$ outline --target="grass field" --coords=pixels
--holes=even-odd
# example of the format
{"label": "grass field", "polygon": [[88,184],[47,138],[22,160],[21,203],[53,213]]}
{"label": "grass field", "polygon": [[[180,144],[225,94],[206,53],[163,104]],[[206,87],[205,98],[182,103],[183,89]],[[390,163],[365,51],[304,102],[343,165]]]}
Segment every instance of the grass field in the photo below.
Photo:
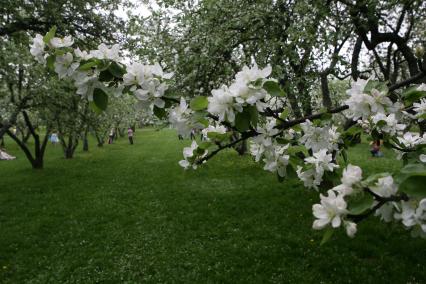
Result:
{"label": "grass field", "polygon": [[[385,224],[373,219],[361,224],[356,239],[350,239],[341,231],[334,235],[332,241],[320,247],[322,232],[313,231],[311,207],[319,198],[317,193],[302,188],[298,182],[290,181],[280,184],[273,175],[264,171],[248,157],[240,157],[233,151],[224,152],[197,171],[183,171],[177,163],[181,158],[182,148],[189,141],[179,141],[172,130],[155,131],[147,129],[136,132],[136,145],[128,145],[126,139],[119,140],[116,144],[97,149],[92,142],[90,152],[84,154],[79,148],[73,160],[62,159],[60,147],[48,146],[44,170],[33,171],[22,154],[10,140],[6,141],[8,152],[19,157],[14,161],[0,161],[0,283],[280,283],[426,283],[426,240],[413,239],[399,226]],[[392,171],[401,166],[388,151],[383,158],[369,160],[368,145],[361,145],[350,153],[352,163],[363,165],[366,174],[381,170]]]}

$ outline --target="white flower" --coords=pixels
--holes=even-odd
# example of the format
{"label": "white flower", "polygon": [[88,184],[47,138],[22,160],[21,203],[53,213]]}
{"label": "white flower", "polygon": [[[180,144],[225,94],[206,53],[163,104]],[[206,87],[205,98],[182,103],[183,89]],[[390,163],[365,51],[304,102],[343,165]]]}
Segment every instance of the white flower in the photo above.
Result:
{"label": "white flower", "polygon": [[327,150],[325,149],[321,149],[321,150],[313,154],[313,156],[305,158],[305,162],[309,164],[311,164],[315,166],[315,170],[317,174],[322,176],[324,172],[325,171],[329,171],[333,172],[334,168],[338,168],[338,165],[334,164],[332,161],[332,156],[331,154],[327,154]]}
{"label": "white flower", "polygon": [[126,85],[137,85],[141,86],[145,81],[147,79],[152,77],[152,73],[150,73],[146,66],[138,62],[136,62],[126,66],[126,68],[127,72],[123,75],[123,83]]}
{"label": "white flower", "polygon": [[45,64],[46,61],[44,56],[45,54],[44,50],[45,48],[45,43],[43,40],[43,36],[39,34],[35,34],[37,35],[33,38],[33,42],[31,46],[30,47],[30,52],[36,59],[39,63],[44,64]]}
{"label": "white flower", "polygon": [[61,38],[55,37],[50,40],[50,45],[54,48],[70,47],[74,42],[71,36],[65,36],[67,37]]}
{"label": "white flower", "polygon": [[382,197],[389,197],[393,195],[397,192],[398,188],[393,179],[392,176],[387,176],[385,177],[379,178],[376,184],[370,187],[371,190],[378,195]]}
{"label": "white flower", "polygon": [[171,109],[169,113],[169,121],[172,125],[173,127],[177,129],[179,135],[186,137],[190,135],[192,128],[193,127],[189,124],[190,120],[191,110],[189,109],[185,99],[181,97],[180,103],[181,104]]}
{"label": "white flower", "polygon": [[385,111],[385,107],[392,107],[393,105],[392,101],[387,97],[387,93],[380,91],[376,89],[372,89],[370,93],[373,98],[374,102],[370,105],[372,113],[384,113]]}
{"label": "white flower", "polygon": [[90,54],[86,51],[81,51],[80,48],[77,47],[74,51],[75,57],[80,58],[84,60],[88,60],[92,58],[92,55]]}
{"label": "white flower", "polygon": [[358,80],[352,82],[351,85],[351,89],[347,90],[346,93],[350,96],[352,96],[358,94],[364,93],[364,90],[366,86],[368,83],[369,79],[367,80],[362,79],[358,79]]}
{"label": "white flower", "polygon": [[342,218],[348,213],[347,209],[347,204],[344,199],[342,195],[337,194],[332,190],[327,190],[328,196],[320,194],[321,204],[314,204],[312,208],[313,215],[318,219],[313,222],[313,229],[319,230],[322,229],[329,224],[334,228],[341,226]]}
{"label": "white flower", "polygon": [[412,235],[417,236],[426,237],[426,198],[421,200],[418,204],[413,200],[409,201],[401,201],[401,208],[400,213],[395,213],[394,217],[398,220],[401,220],[404,226],[408,228],[413,228]]}
{"label": "white flower", "polygon": [[197,153],[197,154],[196,158],[195,155],[194,151],[198,149],[198,145],[196,141],[193,141],[190,147],[184,147],[183,152],[184,160],[179,161],[179,165],[186,169],[188,169],[191,165],[193,169],[197,169],[197,158],[201,158],[205,157],[208,153],[207,149],[201,154]]}
{"label": "white flower", "polygon": [[390,114],[387,116],[382,113],[378,113],[372,117],[372,120],[374,124],[378,124],[378,122],[383,121],[387,124],[383,125],[378,126],[383,132],[388,133],[392,135],[397,135],[395,134],[399,133],[405,129],[406,125],[404,124],[399,124],[394,113]]}
{"label": "white flower", "polygon": [[322,175],[319,177],[316,176],[316,171],[313,169],[309,169],[305,171],[301,171],[304,169],[300,166],[298,166],[296,172],[300,180],[303,181],[305,187],[309,188],[313,188],[317,189],[318,185],[322,182]]}
{"label": "white flower", "polygon": [[79,67],[79,63],[73,62],[73,58],[72,54],[69,52],[61,56],[57,56],[54,65],[55,72],[57,73],[60,79],[65,77],[68,76],[72,76],[75,70]]}
{"label": "white flower", "polygon": [[353,222],[347,221],[345,221],[344,224],[346,231],[347,235],[352,238],[354,237],[357,231],[357,224]]}
{"label": "white flower", "polygon": [[273,145],[272,138],[275,135],[279,132],[279,130],[275,128],[276,124],[276,120],[274,119],[268,118],[266,122],[263,126],[258,125],[257,129],[256,130],[258,134],[257,136],[256,136],[252,139],[250,147],[252,155],[256,157],[255,159],[257,163],[259,161],[261,156],[264,152],[265,150],[269,148]]}
{"label": "white flower", "polygon": [[119,55],[120,47],[118,44],[114,44],[110,49],[106,44],[102,43],[98,46],[98,48],[99,49],[90,51],[90,55],[95,58],[100,59],[106,59],[116,61],[120,61],[121,59]]}
{"label": "white flower", "polygon": [[222,125],[215,126],[211,125],[207,126],[209,127],[203,129],[202,132],[202,136],[203,134],[204,139],[209,140],[208,133],[212,133],[225,134],[227,131],[226,127],[225,127]]}
{"label": "white flower", "polygon": [[372,89],[369,94],[365,94],[364,90],[368,82],[364,80],[359,80],[352,83],[351,89],[347,91],[349,98],[344,103],[349,106],[348,113],[350,118],[357,119],[361,118],[365,121],[372,114],[380,113],[384,113],[386,108],[393,109],[397,108],[387,96],[387,93],[380,91],[376,89]]}
{"label": "white flower", "polygon": [[423,84],[420,84],[417,88],[418,91],[426,91],[426,84],[425,83],[421,83]]}
{"label": "white flower", "polygon": [[360,167],[349,164],[343,171],[343,174],[341,180],[342,184],[338,185],[331,189],[337,192],[343,196],[350,195],[354,192],[355,188],[358,191],[362,189],[360,186],[354,188],[355,184],[356,186],[362,179],[362,171]]}
{"label": "white flower", "polygon": [[402,143],[405,147],[409,148],[413,148],[420,144],[426,143],[425,142],[425,135],[423,138],[419,133],[411,132],[407,132],[405,133],[404,133],[403,137],[397,137],[397,138],[401,144]]}
{"label": "white flower", "polygon": [[272,70],[271,66],[268,65],[268,66],[263,69],[259,69],[256,63],[250,68],[248,66],[244,66],[240,72],[239,72],[235,75],[235,79],[236,81],[240,81],[248,83],[255,81],[259,79],[264,79],[268,77],[271,74]]}
{"label": "white flower", "polygon": [[179,163],[179,165],[185,169],[187,169],[192,165],[186,160],[180,160]]}
{"label": "white flower", "polygon": [[[198,145],[196,141],[192,141],[192,143],[190,147],[185,147],[183,150],[183,152],[184,160],[179,161],[179,164],[186,169],[190,166],[191,166],[191,164],[188,160],[188,158],[190,158],[194,156],[194,149],[195,151],[198,147]],[[196,164],[193,164],[192,166],[195,170],[196,168]]]}
{"label": "white flower", "polygon": [[73,73],[74,85],[75,85],[77,89],[76,93],[80,95],[85,96],[91,100],[94,98],[92,97],[94,88],[99,84],[98,79],[96,74],[89,75],[89,74],[90,73],[77,71]]}
{"label": "white flower", "polygon": [[[232,123],[235,120],[234,99],[229,90],[226,86],[222,86],[220,89],[216,89],[212,90],[212,96],[207,98],[209,102],[208,107],[208,112],[212,114],[217,115],[220,121],[228,121]],[[242,111],[242,109],[240,106],[239,110]]]}
{"label": "white flower", "polygon": [[256,105],[257,109],[260,111],[264,111],[265,104],[261,100],[266,97],[267,92],[263,89],[257,89],[249,87],[248,83],[244,81],[239,81],[237,80],[229,86],[229,90],[237,103],[242,104]]}
{"label": "white flower", "polygon": [[424,163],[426,163],[426,155],[425,154],[421,154],[419,157],[420,161]]}
{"label": "white flower", "polygon": [[164,73],[162,67],[158,64],[160,63],[156,63],[153,65],[148,65],[147,67],[153,75],[157,76],[164,79],[170,79],[173,77],[174,73]]}
{"label": "white flower", "polygon": [[345,186],[351,187],[355,184],[360,182],[362,179],[362,171],[360,167],[349,164],[343,171],[343,174],[341,180],[342,184],[347,185]]}
{"label": "white flower", "polygon": [[[388,222],[392,221],[393,218],[394,208],[396,208],[396,203],[394,202],[388,202],[383,205],[378,209],[376,210],[375,215],[376,216],[380,216],[380,219],[386,222]],[[377,204],[376,202],[373,204]]]}
{"label": "white flower", "polygon": [[286,168],[289,162],[290,156],[284,153],[288,149],[289,145],[288,144],[284,146],[278,146],[278,145],[274,147],[265,153],[265,159],[263,160],[265,163],[264,170],[266,170],[272,172],[277,172],[279,176],[284,177],[286,174]]}
{"label": "white flower", "polygon": [[364,89],[368,82],[369,81],[360,79],[351,83],[351,88],[345,92],[349,95],[349,99],[345,100],[345,104],[349,106],[348,112],[350,117],[356,120],[357,119],[361,118],[365,119],[369,117],[371,112],[370,105],[373,103],[374,99],[370,96],[364,93]]}
{"label": "white flower", "polygon": [[420,101],[420,103],[414,103],[413,106],[414,107],[413,109],[416,113],[416,117],[418,117],[420,122],[424,120],[420,117],[423,116],[425,113],[426,115],[426,98],[422,98]]}
{"label": "white flower", "polygon": [[139,100],[151,103],[159,108],[164,108],[165,106],[165,102],[162,97],[167,89],[167,85],[165,83],[161,83],[159,79],[155,78],[151,78],[147,80],[146,80],[141,84],[141,88],[134,90],[134,94]]}
{"label": "white flower", "polygon": [[318,152],[322,149],[326,149],[331,151],[334,150],[338,149],[337,141],[338,142],[340,134],[337,132],[337,128],[333,127],[331,128],[327,126],[325,127],[317,127],[313,125],[311,121],[307,120],[305,122],[300,124],[304,134],[300,139],[300,143],[304,145],[306,148],[310,149],[314,152]]}

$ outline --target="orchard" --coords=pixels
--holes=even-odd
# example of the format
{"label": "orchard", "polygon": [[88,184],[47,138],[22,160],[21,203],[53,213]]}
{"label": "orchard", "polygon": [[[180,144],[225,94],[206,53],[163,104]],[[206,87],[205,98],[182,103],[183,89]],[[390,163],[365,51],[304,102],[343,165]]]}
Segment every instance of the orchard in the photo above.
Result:
{"label": "orchard", "polygon": [[[128,151],[136,157],[140,148],[132,148],[134,143],[144,143],[144,130],[155,130],[154,135],[173,130],[175,142],[157,140],[151,152],[159,181],[168,176],[171,165],[160,163],[165,151],[180,147],[179,158],[173,158],[177,178],[204,188],[212,188],[215,178],[213,173],[223,167],[238,169],[243,165],[256,168],[260,176],[274,176],[273,191],[293,191],[302,209],[294,215],[276,216],[288,223],[297,223],[305,207],[310,210],[306,232],[320,231],[321,235],[312,240],[317,251],[327,247],[344,251],[342,245],[360,238],[365,242],[377,242],[379,237],[367,229],[371,222],[384,223],[382,230],[390,230],[389,236],[403,247],[411,242],[415,250],[424,256],[426,233],[426,36],[426,5],[421,1],[345,1],[312,2],[306,1],[154,1],[147,3],[116,1],[91,1],[86,8],[77,1],[69,7],[45,6],[26,7],[23,3],[7,3],[0,33],[1,38],[0,136],[5,145],[2,154],[15,142],[16,161],[0,161],[0,174],[22,170],[1,171],[14,164],[28,159],[35,175],[46,175],[44,158],[46,149],[54,147],[53,135],[59,135],[57,150],[61,149],[64,159],[73,160],[80,140],[87,155],[94,151],[88,142],[94,140],[98,151],[111,151],[129,137]],[[303,282],[303,275],[287,278],[283,273],[275,280],[267,273],[257,278],[254,271],[243,276],[237,273],[229,278],[209,274],[203,279],[203,269],[181,278],[173,273],[162,279],[148,270],[141,276],[131,276],[129,281],[192,282]],[[407,283],[426,282],[423,256],[410,272],[400,272],[396,280]],[[122,163],[142,173],[150,160],[125,158]],[[351,281],[346,277],[314,276],[308,273],[306,281]],[[380,279],[352,270],[345,273],[357,281],[371,281]],[[21,17],[18,12],[31,9],[41,14],[43,20]],[[2,275],[9,281],[29,281],[29,277],[17,278],[7,271]],[[74,278],[48,278],[48,272],[37,280],[69,281]],[[82,10],[67,21],[56,18],[67,17],[70,8]],[[2,231],[8,230],[6,213],[1,213]],[[353,156],[363,144],[364,154],[364,161]],[[111,167],[101,162],[93,165],[94,170]],[[214,163],[226,157],[236,162],[228,164]],[[113,10],[128,9],[123,19]],[[145,180],[129,186],[144,189]],[[83,158],[93,163],[103,155]],[[9,258],[0,258],[0,264],[11,265]],[[125,183],[131,177],[123,175],[117,178]],[[0,190],[9,188],[0,178]],[[133,13],[146,10],[148,15]],[[119,155],[112,163],[120,163]]]}

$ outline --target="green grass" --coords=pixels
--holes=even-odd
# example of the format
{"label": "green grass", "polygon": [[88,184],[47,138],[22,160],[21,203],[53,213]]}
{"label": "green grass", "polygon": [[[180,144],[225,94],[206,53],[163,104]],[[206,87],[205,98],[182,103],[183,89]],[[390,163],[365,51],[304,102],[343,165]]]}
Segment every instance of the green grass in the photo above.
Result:
{"label": "green grass", "polygon": [[[173,131],[142,130],[137,132],[135,145],[130,146],[124,138],[112,145],[97,149],[92,142],[90,153],[83,153],[79,148],[73,160],[62,159],[60,147],[48,146],[44,170],[32,170],[22,154],[11,141],[7,141],[7,150],[19,158],[13,162],[0,161],[0,282],[7,283],[224,283],[426,283],[426,241],[412,238],[400,226],[384,224],[375,219],[360,224],[357,237],[351,240],[341,231],[335,234],[330,242],[323,246],[318,246],[323,233],[311,229],[312,222],[311,205],[319,199],[318,193],[304,189],[295,180],[280,184],[273,175],[264,171],[248,157],[238,157],[234,151],[224,152],[197,171],[183,171],[177,163],[181,158],[181,150],[189,141],[178,141]],[[385,170],[390,172],[401,166],[388,151],[381,159],[369,159],[368,145],[362,145],[350,153],[351,162],[362,165],[367,174]]]}

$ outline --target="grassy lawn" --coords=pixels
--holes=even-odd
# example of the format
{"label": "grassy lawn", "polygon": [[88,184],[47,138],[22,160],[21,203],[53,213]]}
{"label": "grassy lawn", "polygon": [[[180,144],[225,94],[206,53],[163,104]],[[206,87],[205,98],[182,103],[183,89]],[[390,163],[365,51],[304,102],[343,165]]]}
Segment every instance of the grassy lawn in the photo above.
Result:
{"label": "grassy lawn", "polygon": [[[48,146],[44,170],[33,171],[23,155],[10,140],[6,141],[8,152],[19,157],[14,161],[0,161],[0,283],[7,283],[224,283],[426,283],[426,241],[413,238],[399,226],[385,224],[373,219],[360,224],[357,238],[351,240],[341,231],[334,235],[332,241],[323,246],[318,246],[323,233],[311,229],[313,218],[310,206],[319,199],[317,193],[305,189],[293,180],[280,184],[273,175],[264,171],[248,157],[238,157],[235,151],[224,152],[197,171],[183,171],[177,163],[181,158],[182,148],[189,141],[179,141],[173,131],[140,130],[135,134],[136,145],[130,146],[124,138],[115,144],[97,148],[93,142],[89,153],[83,153],[79,148],[73,160],[62,159],[60,147]],[[349,154],[354,164],[361,164],[368,174],[381,170],[392,171],[400,166],[391,153],[385,152],[385,158],[369,159],[368,145],[361,145]]]}

